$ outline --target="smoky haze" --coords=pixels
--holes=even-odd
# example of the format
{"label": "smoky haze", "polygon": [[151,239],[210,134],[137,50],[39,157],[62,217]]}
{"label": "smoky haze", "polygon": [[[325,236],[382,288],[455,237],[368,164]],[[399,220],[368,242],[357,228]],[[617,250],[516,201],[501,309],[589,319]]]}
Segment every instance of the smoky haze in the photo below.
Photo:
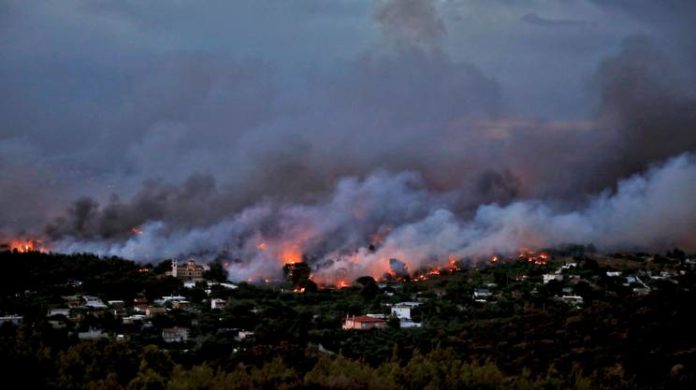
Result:
{"label": "smoky haze", "polygon": [[521,248],[590,242],[603,249],[641,248],[659,250],[677,246],[696,251],[695,186],[696,47],[690,38],[696,33],[696,8],[688,2],[547,2],[390,0],[378,1],[213,1],[208,5],[70,1],[47,4],[31,0],[0,5],[0,119],[0,230],[5,237],[40,235],[57,251],[91,251],[147,261],[189,255],[230,260],[231,278],[244,279],[273,271],[288,252],[300,252],[322,277],[380,275],[394,258],[411,271],[458,256],[472,258]]}

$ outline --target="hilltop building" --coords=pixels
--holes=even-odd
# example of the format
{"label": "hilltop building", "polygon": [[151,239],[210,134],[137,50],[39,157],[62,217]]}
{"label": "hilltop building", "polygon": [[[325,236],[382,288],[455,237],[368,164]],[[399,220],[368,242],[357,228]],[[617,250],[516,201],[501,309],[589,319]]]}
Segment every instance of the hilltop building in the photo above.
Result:
{"label": "hilltop building", "polygon": [[180,265],[177,260],[172,260],[171,267],[171,276],[183,280],[188,281],[199,280],[203,278],[203,273],[207,270],[206,266],[202,264],[198,264],[194,259],[190,259]]}

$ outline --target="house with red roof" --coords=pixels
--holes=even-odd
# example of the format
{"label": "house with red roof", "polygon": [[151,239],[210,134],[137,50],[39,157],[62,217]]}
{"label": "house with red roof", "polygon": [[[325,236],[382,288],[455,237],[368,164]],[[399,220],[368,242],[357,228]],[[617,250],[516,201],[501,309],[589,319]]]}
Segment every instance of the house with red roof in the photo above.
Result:
{"label": "house with red roof", "polygon": [[383,318],[379,318],[365,315],[366,316],[347,316],[343,324],[342,328],[348,330],[367,330],[376,328],[380,329],[386,327],[386,322]]}

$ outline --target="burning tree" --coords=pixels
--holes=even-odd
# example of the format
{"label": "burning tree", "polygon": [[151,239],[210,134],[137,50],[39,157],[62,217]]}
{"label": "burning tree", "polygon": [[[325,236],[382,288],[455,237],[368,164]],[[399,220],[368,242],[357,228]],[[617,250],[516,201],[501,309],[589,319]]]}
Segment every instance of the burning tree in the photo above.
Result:
{"label": "burning tree", "polygon": [[306,288],[310,283],[311,268],[307,263],[303,262],[295,262],[293,263],[288,263],[283,266],[283,271],[286,278],[292,285],[294,289],[299,289]]}

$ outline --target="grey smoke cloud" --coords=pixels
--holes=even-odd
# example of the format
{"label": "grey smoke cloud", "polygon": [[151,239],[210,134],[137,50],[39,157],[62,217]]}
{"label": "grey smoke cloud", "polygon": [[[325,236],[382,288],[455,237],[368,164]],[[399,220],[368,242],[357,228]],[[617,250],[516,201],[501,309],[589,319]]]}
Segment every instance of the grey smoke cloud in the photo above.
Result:
{"label": "grey smoke cloud", "polygon": [[[207,8],[185,2],[163,8],[152,2],[88,2],[77,0],[47,4],[30,0],[6,3],[0,11],[0,119],[0,229],[11,234],[24,231],[49,235],[64,250],[90,250],[147,260],[192,254],[238,258],[236,274],[252,275],[279,255],[280,247],[258,254],[255,240],[290,241],[305,231],[292,226],[311,226],[312,236],[301,240],[328,272],[341,258],[362,248],[369,259],[368,237],[380,229],[393,235],[412,225],[412,237],[423,233],[415,227],[430,218],[459,227],[436,242],[465,256],[459,233],[487,207],[542,204],[554,215],[564,210],[585,210],[603,189],[618,194],[618,181],[696,148],[692,129],[696,59],[693,43],[693,6],[683,3],[574,2],[563,7],[546,2],[337,1],[269,1],[211,2]],[[387,199],[376,189],[364,192],[359,201],[368,204],[365,220],[353,220],[348,206],[327,200],[346,193],[345,184],[386,188]],[[527,15],[554,15],[554,21],[586,21],[592,28],[541,29],[519,20]],[[413,192],[400,176],[415,177],[418,197],[401,201],[402,193]],[[632,237],[658,247],[665,237],[659,239]],[[517,213],[500,211],[514,227]],[[132,228],[140,227],[144,233],[133,237]],[[423,248],[421,262],[432,256]]]}
{"label": "grey smoke cloud", "polygon": [[[162,221],[148,223],[142,227],[143,232],[123,241],[62,241],[58,249],[69,252],[87,250],[102,254],[144,259],[193,255],[211,259],[224,252],[230,259],[244,259],[230,264],[231,278],[241,280],[277,277],[284,252],[295,248],[313,260],[315,279],[331,281],[339,275],[355,278],[365,274],[380,277],[390,270],[399,273],[444,264],[452,257],[477,260],[499,253],[513,254],[521,247],[546,248],[571,243],[593,244],[603,250],[638,249],[666,249],[677,246],[695,251],[696,205],[691,201],[696,189],[696,160],[693,155],[681,155],[652,168],[642,175],[635,175],[619,181],[616,191],[606,191],[593,195],[585,205],[569,209],[538,201],[515,201],[505,205],[494,203],[480,206],[471,218],[463,218],[451,210],[452,199],[429,190],[416,175],[381,172],[362,180],[354,178],[343,179],[332,194],[311,204],[277,204],[261,203],[243,210],[212,226],[189,229],[171,229]],[[371,247],[371,234],[382,231],[383,237]]]}
{"label": "grey smoke cloud", "polygon": [[647,37],[639,36],[626,39],[619,55],[608,59],[601,65],[594,79],[600,86],[602,102],[600,112],[600,119],[608,130],[608,136],[614,138],[606,143],[614,146],[614,160],[604,173],[610,181],[617,175],[625,175],[645,168],[647,162],[658,161],[683,151],[693,151],[696,147],[693,124],[696,119],[696,94],[690,82],[696,74],[692,68],[683,67],[671,62],[655,40]]}

